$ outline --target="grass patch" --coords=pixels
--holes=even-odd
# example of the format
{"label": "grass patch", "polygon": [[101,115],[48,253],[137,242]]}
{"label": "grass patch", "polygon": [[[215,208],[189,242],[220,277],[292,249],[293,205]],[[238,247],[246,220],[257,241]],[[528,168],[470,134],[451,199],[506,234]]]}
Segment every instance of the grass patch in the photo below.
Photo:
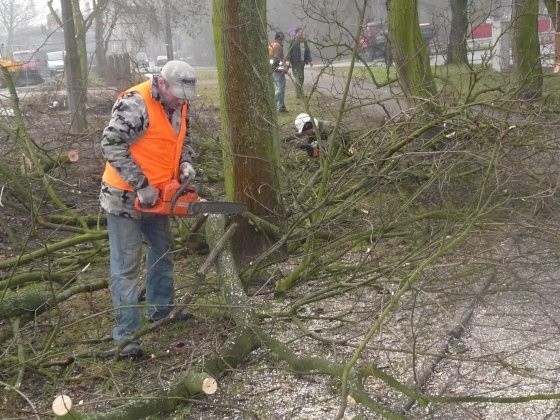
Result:
{"label": "grass patch", "polygon": [[[438,92],[459,102],[467,101],[472,102],[502,100],[508,100],[515,97],[517,83],[513,72],[496,72],[486,65],[481,64],[469,67],[458,65],[442,65],[432,66],[432,71],[435,79]],[[396,70],[394,66],[387,67],[379,64],[373,64],[366,67],[361,65],[354,68],[353,78],[368,81],[381,85],[396,83]],[[551,69],[545,68],[543,72],[543,104],[552,111],[560,111],[560,74],[552,73]],[[328,73],[343,77],[348,77],[349,67],[332,67]]]}
{"label": "grass patch", "polygon": [[[359,65],[355,66],[353,72],[353,78],[364,80],[371,80],[380,85],[384,85],[392,83],[396,83],[396,70],[394,66],[390,66],[388,67],[382,64],[373,64],[373,63],[367,66]],[[349,72],[350,67],[332,67],[327,74],[332,74],[336,76],[347,77]]]}

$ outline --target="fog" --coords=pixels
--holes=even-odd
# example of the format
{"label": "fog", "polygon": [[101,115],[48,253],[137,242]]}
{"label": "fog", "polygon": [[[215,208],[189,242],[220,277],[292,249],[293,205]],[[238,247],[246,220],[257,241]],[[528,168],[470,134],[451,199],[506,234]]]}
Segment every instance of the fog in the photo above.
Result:
{"label": "fog", "polygon": [[[356,32],[358,12],[355,2],[330,0],[267,0],[267,17],[268,37],[271,41],[276,31],[290,32],[297,27],[303,27],[308,38],[316,42],[311,43],[314,55],[318,54],[316,43],[323,44],[330,33],[336,39]],[[204,17],[196,16],[191,19],[186,16],[184,28],[174,28],[173,33],[173,49],[177,57],[202,66],[215,64],[213,37],[210,8],[211,0],[204,2],[208,7],[207,13]],[[166,55],[166,48],[162,30],[160,36],[152,35],[143,27],[135,28],[132,36],[127,30],[124,24],[122,29],[117,26],[108,44],[108,54],[120,54],[126,52],[133,57],[140,51],[145,52],[152,61],[159,55]],[[64,49],[62,29],[43,23],[34,27],[18,31],[14,35],[11,51],[26,49],[46,52]],[[445,33],[450,17],[449,0],[419,0],[419,16],[421,22],[432,22]],[[471,16],[483,20],[487,17],[489,10],[510,4],[510,0],[472,0],[470,4]],[[365,15],[367,20],[386,20],[385,8],[386,0],[370,0]],[[93,52],[95,44],[92,28],[87,35],[87,46],[89,53]],[[6,35],[0,27],[0,42],[6,44]],[[334,21],[345,27],[347,32],[339,31]],[[324,23],[324,16],[328,16],[331,23]],[[9,55],[10,51],[3,51],[4,56]]]}

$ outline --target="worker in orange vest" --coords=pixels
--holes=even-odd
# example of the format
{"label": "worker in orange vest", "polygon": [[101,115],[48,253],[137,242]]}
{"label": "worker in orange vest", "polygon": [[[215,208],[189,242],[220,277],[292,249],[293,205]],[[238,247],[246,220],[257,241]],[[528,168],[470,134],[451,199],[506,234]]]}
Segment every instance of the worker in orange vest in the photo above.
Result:
{"label": "worker in orange vest", "polygon": [[[168,315],[173,308],[174,292],[172,251],[173,247],[169,216],[143,213],[135,210],[134,203],[137,197],[141,206],[153,206],[158,198],[158,187],[178,174],[184,183],[193,178],[196,173],[192,165],[194,152],[190,145],[189,118],[189,101],[195,99],[196,76],[193,68],[183,61],[169,61],[163,67],[160,74],[121,93],[113,106],[111,119],[104,130],[101,145],[106,164],[101,187],[100,202],[107,215],[107,228],[109,236],[111,293],[115,313],[114,340],[118,343],[131,339],[141,325],[141,310],[138,304],[143,241],[147,243],[145,284],[146,292],[147,316],[150,321],[157,321]],[[133,340],[121,349],[120,356],[138,358],[143,354],[139,341]],[[186,319],[190,315],[179,311],[179,318]]]}

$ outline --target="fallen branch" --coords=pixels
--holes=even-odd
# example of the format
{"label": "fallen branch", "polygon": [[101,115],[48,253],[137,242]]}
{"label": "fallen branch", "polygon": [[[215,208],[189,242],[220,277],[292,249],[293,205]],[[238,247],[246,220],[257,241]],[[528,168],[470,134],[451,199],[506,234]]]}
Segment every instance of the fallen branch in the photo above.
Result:
{"label": "fallen branch", "polygon": [[[216,269],[222,282],[222,288],[225,301],[238,328],[250,334],[247,340],[264,345],[278,357],[286,362],[297,373],[320,373],[339,378],[343,376],[345,365],[330,361],[324,358],[299,356],[286,345],[264,331],[260,326],[259,319],[252,307],[250,301],[245,292],[238,276],[233,257],[229,249],[225,248],[219,255],[216,261]],[[380,405],[361,391],[361,384],[363,377],[357,370],[355,375],[349,380],[352,397],[387,418],[403,418],[402,416]],[[216,243],[217,239],[225,224],[223,216],[210,215],[206,225],[206,233],[209,244]]]}
{"label": "fallen branch", "polygon": [[14,266],[19,266],[30,262],[36,259],[60,250],[76,245],[87,242],[94,242],[100,240],[105,239],[109,236],[106,231],[94,231],[96,232],[91,232],[64,240],[53,244],[49,244],[37,250],[15,257],[0,262],[0,270],[11,268]]}
{"label": "fallen branch", "polygon": [[39,285],[32,285],[20,289],[16,291],[5,290],[0,307],[0,320],[15,317],[34,317],[54,307],[58,304],[77,294],[85,292],[91,292],[104,289],[108,287],[108,281],[104,279],[91,283],[79,283],[53,294],[52,287],[46,287]]}
{"label": "fallen branch", "polygon": [[62,270],[64,271],[53,272],[37,271],[27,272],[12,276],[0,281],[0,291],[17,286],[21,286],[27,283],[44,282],[51,282],[59,284],[65,284],[75,276],[75,273],[70,272]]}
{"label": "fallen branch", "polygon": [[[475,309],[481,298],[496,278],[496,270],[488,277],[476,293],[465,312],[461,316],[454,327],[448,332],[447,337],[439,346],[434,357],[429,360],[423,365],[419,375],[416,378],[416,387],[420,392],[434,373],[437,366],[444,358],[449,351],[450,341],[454,339],[459,339],[464,331],[465,327],[470,321]],[[413,407],[417,400],[411,397],[404,406],[404,412],[408,411]]]}

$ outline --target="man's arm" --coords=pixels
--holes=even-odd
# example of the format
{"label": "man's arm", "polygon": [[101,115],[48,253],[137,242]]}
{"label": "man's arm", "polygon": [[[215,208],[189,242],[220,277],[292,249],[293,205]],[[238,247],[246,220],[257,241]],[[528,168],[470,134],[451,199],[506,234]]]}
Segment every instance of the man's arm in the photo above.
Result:
{"label": "man's arm", "polygon": [[148,126],[148,116],[146,106],[143,99],[140,94],[133,92],[124,95],[116,101],[113,107],[111,118],[107,127],[104,129],[101,144],[103,154],[105,158],[117,172],[121,178],[136,190],[140,189],[148,185],[148,181],[130,154],[130,148],[145,132]]}
{"label": "man's arm", "polygon": [[310,49],[308,45],[307,41],[304,41],[304,63],[312,65],[312,61]]}
{"label": "man's arm", "polygon": [[286,61],[292,62],[293,48],[294,44],[295,43],[291,42],[288,44],[288,48],[286,56]]}
{"label": "man's arm", "polygon": [[192,145],[192,138],[190,128],[190,122],[188,115],[185,122],[187,130],[187,134],[183,142],[182,150],[181,154],[180,163],[187,162],[192,164],[195,157],[196,159],[196,154]]}

